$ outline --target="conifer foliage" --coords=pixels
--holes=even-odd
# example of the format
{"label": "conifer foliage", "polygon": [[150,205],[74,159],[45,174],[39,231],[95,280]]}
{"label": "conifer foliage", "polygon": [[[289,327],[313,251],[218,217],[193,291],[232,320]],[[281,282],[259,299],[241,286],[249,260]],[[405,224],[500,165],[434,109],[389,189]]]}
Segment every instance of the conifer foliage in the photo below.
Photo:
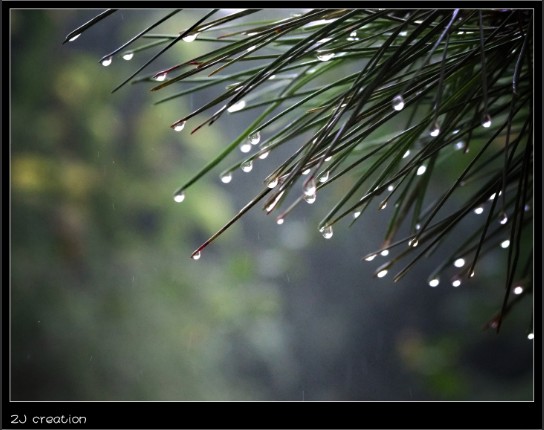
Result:
{"label": "conifer foliage", "polygon": [[[160,103],[212,88],[217,96],[169,125],[174,131],[195,133],[206,124],[220,127],[226,116],[254,110],[260,114],[235,139],[174,192],[174,202],[184,201],[186,192],[203,176],[216,169],[225,184],[235,175],[250,171],[255,163],[264,163],[271,152],[289,147],[289,154],[280,165],[271,166],[261,192],[216,234],[195,250],[192,257],[197,260],[205,248],[252,207],[260,205],[266,213],[274,213],[280,225],[297,204],[312,205],[326,188],[340,179],[350,184],[316,227],[326,239],[333,237],[333,230],[356,223],[366,211],[394,207],[381,248],[363,258],[370,261],[380,254],[391,258],[375,270],[378,278],[392,273],[397,282],[416,264],[442,246],[446,259],[429,275],[429,285],[450,284],[456,287],[473,277],[484,254],[504,248],[504,284],[497,289],[503,297],[488,325],[497,330],[513,305],[532,293],[533,253],[532,237],[533,167],[533,10],[520,9],[430,9],[408,10],[372,9],[307,9],[297,13],[287,10],[282,19],[266,19],[266,12],[259,9],[227,10],[202,10],[200,18],[177,34],[159,34],[152,31],[166,20],[173,20],[184,11],[176,8],[100,60],[105,67],[118,59],[145,58],[129,77],[124,77],[114,92],[129,83],[144,83],[165,94]],[[155,60],[178,43],[200,42],[202,55],[185,59],[158,71]],[[109,8],[69,34],[64,42],[73,42],[88,29],[117,11]],[[450,244],[463,223],[473,231]],[[224,165],[229,155],[238,154],[242,153],[234,165]],[[430,193],[431,184],[441,192]]]}

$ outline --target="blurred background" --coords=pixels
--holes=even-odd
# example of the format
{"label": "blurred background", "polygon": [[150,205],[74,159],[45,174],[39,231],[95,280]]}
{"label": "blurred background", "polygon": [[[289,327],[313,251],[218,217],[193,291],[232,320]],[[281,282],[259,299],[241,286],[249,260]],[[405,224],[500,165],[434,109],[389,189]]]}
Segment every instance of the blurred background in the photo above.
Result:
{"label": "blurred background", "polygon": [[[117,12],[73,42],[62,46],[66,34],[100,12],[91,10],[11,10],[11,400],[489,400],[533,400],[533,342],[527,339],[532,305],[528,299],[509,315],[499,335],[481,328],[501,306],[506,253],[500,250],[482,261],[474,280],[455,289],[445,283],[431,289],[425,280],[441,255],[417,265],[399,284],[372,276],[382,261],[364,262],[361,257],[380,247],[386,225],[383,212],[371,211],[352,227],[337,227],[332,240],[324,240],[316,226],[341,191],[331,185],[313,207],[300,208],[281,227],[257,207],[231,228],[195,262],[189,258],[193,250],[218,229],[260,190],[263,177],[276,166],[274,156],[257,164],[251,173],[236,172],[228,185],[218,180],[224,164],[188,190],[184,203],[175,205],[171,194],[248,126],[257,113],[235,113],[194,134],[173,132],[168,126],[222,89],[213,87],[209,92],[154,106],[159,97],[149,91],[149,84],[129,85],[111,95],[113,89],[153,55],[147,51],[127,62],[118,57],[106,68],[97,61],[167,12],[135,10]],[[200,40],[179,44],[146,71],[150,73],[193,57],[211,47]],[[157,27],[156,33],[178,33],[204,14],[191,9]]]}

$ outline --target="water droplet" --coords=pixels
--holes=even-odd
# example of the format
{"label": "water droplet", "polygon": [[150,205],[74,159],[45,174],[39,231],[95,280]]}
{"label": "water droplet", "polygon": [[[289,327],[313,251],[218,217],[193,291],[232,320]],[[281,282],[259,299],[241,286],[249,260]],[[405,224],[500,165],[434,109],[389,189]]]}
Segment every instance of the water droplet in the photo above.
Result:
{"label": "water droplet", "polygon": [[307,168],[309,169],[304,170],[302,173],[302,175],[308,175],[310,173],[311,169]]}
{"label": "water droplet", "polygon": [[455,260],[453,264],[455,265],[453,266],[460,268],[464,266],[465,264],[465,260],[463,258],[459,258]]}
{"label": "water droplet", "polygon": [[401,95],[397,95],[392,99],[392,103],[393,109],[397,111],[401,111],[404,107],[405,105],[403,97]]}
{"label": "water droplet", "polygon": [[513,291],[515,293],[513,294],[519,295],[523,293],[523,287],[521,286],[516,286]]}
{"label": "water droplet", "polygon": [[304,185],[303,191],[305,196],[312,196],[316,194],[316,183],[314,178],[310,178]]}
{"label": "water droplet", "polygon": [[260,141],[261,135],[260,137],[260,132],[257,132],[250,134],[248,137],[249,142],[253,145],[257,145]]}
{"label": "water droplet", "polygon": [[154,77],[154,79],[159,82],[165,81],[167,77],[167,73],[162,73],[158,75]]}
{"label": "water droplet", "polygon": [[457,279],[456,279],[452,281],[452,286],[455,287],[459,287],[461,284],[461,280]]}
{"label": "water droplet", "polygon": [[110,65],[112,62],[112,57],[109,57],[107,58],[103,60],[102,60],[101,64],[106,67]]}
{"label": "water droplet", "polygon": [[274,178],[267,182],[267,187],[271,189],[275,188],[278,184],[278,178]]}
{"label": "water droplet", "polygon": [[413,247],[417,247],[418,245],[418,240],[415,238],[412,239],[408,241],[408,246]]}
{"label": "water droplet", "polygon": [[499,223],[502,225],[506,224],[508,221],[508,217],[503,211],[499,217]]}
{"label": "water droplet", "polygon": [[435,287],[439,285],[439,280],[438,278],[434,278],[429,281],[429,286],[434,287]]}
{"label": "water droplet", "polygon": [[410,154],[410,150],[408,150],[404,153],[403,158],[407,158]]}
{"label": "water droplet", "polygon": [[220,178],[221,182],[226,184],[231,182],[232,180],[232,174],[231,172],[227,172],[227,173],[222,174]]}
{"label": "water droplet", "polygon": [[321,183],[325,183],[329,178],[329,171],[324,171],[319,177],[319,182]]}
{"label": "water droplet", "polygon": [[274,209],[277,204],[284,193],[286,191],[281,191],[276,197],[266,208],[266,211],[269,213]]}
{"label": "water droplet", "polygon": [[386,208],[387,206],[387,201],[385,200],[381,202],[378,208],[380,210],[382,210]]}
{"label": "water droplet", "polygon": [[284,222],[284,218],[281,217],[277,219],[276,222],[278,225],[282,225]]}
{"label": "water droplet", "polygon": [[81,35],[81,33],[80,33],[78,34],[77,34],[73,36],[69,39],[69,42],[72,42],[79,38]]}
{"label": "water droplet", "polygon": [[270,152],[271,151],[266,151],[259,154],[258,158],[262,160],[266,159],[269,156]]}
{"label": "water droplet", "polygon": [[176,203],[180,203],[184,201],[185,197],[185,194],[182,190],[174,195],[174,200]]}
{"label": "water droplet", "polygon": [[391,192],[394,191],[394,187],[393,185],[389,185],[387,189],[390,193]]}
{"label": "water droplet", "polygon": [[243,100],[240,101],[232,105],[228,108],[227,109],[228,112],[231,113],[239,111],[245,108],[246,104],[247,103]]}
{"label": "water droplet", "polygon": [[461,131],[458,129],[456,129],[452,131],[452,134],[456,135],[457,134]]}
{"label": "water droplet", "polygon": [[526,204],[524,207],[524,211],[526,212],[530,211],[531,208],[529,204]]}
{"label": "water droplet", "polygon": [[439,126],[435,124],[431,130],[430,131],[430,136],[435,137],[439,135],[440,134],[440,130]]}
{"label": "water droplet", "polygon": [[465,145],[466,146],[464,141],[459,141],[454,144],[454,149],[457,150],[461,150],[465,149]]}
{"label": "water droplet", "polygon": [[399,31],[399,36],[404,37],[406,37],[408,33],[407,31],[401,31],[400,33]]}
{"label": "water droplet", "polygon": [[529,333],[527,336],[527,337],[529,340],[533,340],[534,338],[534,333]]}
{"label": "water droplet", "polygon": [[313,204],[316,200],[316,194],[310,195],[306,195],[305,193],[304,198],[304,200],[309,204]]}
{"label": "water droplet", "polygon": [[247,47],[247,52],[251,52],[257,48],[255,45],[253,46],[252,46],[248,48]]}
{"label": "water droplet", "polygon": [[474,209],[474,213],[478,215],[482,214],[484,212],[484,208],[480,206]]}
{"label": "water droplet", "polygon": [[332,238],[333,234],[333,230],[332,226],[327,226],[322,230],[322,234],[325,239],[329,239]]}
{"label": "water droplet", "polygon": [[243,153],[247,153],[251,151],[252,145],[248,142],[243,142],[239,147],[241,152]]}
{"label": "water droplet", "polygon": [[426,171],[427,170],[426,166],[422,165],[423,166],[419,166],[419,168],[417,170],[416,175],[421,176],[419,175],[423,175]]}
{"label": "water droplet", "polygon": [[276,75],[275,74],[271,75],[268,79],[270,80],[274,80],[276,77]]}
{"label": "water droplet", "polygon": [[358,40],[358,38],[357,31],[352,31],[349,35],[349,37],[355,39],[353,40]]}
{"label": "water droplet", "polygon": [[251,171],[253,167],[253,165],[252,160],[248,160],[243,162],[242,162],[240,166],[242,171],[247,173]]}
{"label": "water droplet", "polygon": [[182,121],[182,122],[175,124],[173,129],[175,130],[173,131],[179,132],[183,130],[186,124],[186,121]]}
{"label": "water droplet", "polygon": [[484,128],[489,128],[492,124],[491,118],[489,114],[485,114],[482,120],[482,123],[481,123]]}
{"label": "water droplet", "polygon": [[365,259],[365,261],[371,261],[375,259],[376,258],[376,254],[372,254],[368,256]]}
{"label": "water droplet", "polygon": [[475,272],[474,271],[470,273],[469,277],[472,278],[475,276]]}
{"label": "water droplet", "polygon": [[386,276],[388,272],[386,269],[384,269],[382,270],[377,273],[377,277],[380,278],[382,278]]}
{"label": "water droplet", "polygon": [[418,230],[422,229],[421,228],[421,226],[419,223],[415,225],[415,229]]}
{"label": "water droplet", "polygon": [[510,243],[510,240],[507,239],[507,240],[502,241],[500,245],[501,247],[501,248],[505,249],[509,247]]}
{"label": "water droplet", "polygon": [[129,52],[125,53],[122,57],[124,60],[129,61],[134,57],[134,53],[132,52]]}
{"label": "water droplet", "polygon": [[200,33],[192,33],[194,34],[190,34],[182,38],[182,40],[188,43],[192,42],[196,39],[199,34]]}
{"label": "water droplet", "polygon": [[327,162],[331,160],[332,158],[332,156],[329,156],[325,158],[324,161]]}
{"label": "water droplet", "polygon": [[389,254],[389,249],[388,251],[387,249],[382,251],[381,250],[380,255],[384,256],[388,256]]}
{"label": "water droplet", "polygon": [[317,51],[317,59],[324,62],[328,61],[331,59],[335,56],[335,52]]}
{"label": "water droplet", "polygon": [[199,250],[198,252],[194,253],[191,258],[194,260],[199,260],[201,257],[201,253]]}

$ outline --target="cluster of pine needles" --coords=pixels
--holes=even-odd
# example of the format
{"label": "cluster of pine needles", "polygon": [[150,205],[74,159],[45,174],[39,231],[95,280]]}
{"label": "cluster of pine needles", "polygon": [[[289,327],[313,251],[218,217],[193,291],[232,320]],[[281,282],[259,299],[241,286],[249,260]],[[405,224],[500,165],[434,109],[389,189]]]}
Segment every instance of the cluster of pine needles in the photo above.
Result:
{"label": "cluster of pine needles", "polygon": [[[485,326],[497,329],[514,305],[533,291],[532,201],[533,193],[533,10],[516,9],[438,9],[402,10],[380,9],[310,9],[295,13],[286,10],[284,19],[261,19],[263,9],[202,11],[201,18],[177,34],[152,34],[152,29],[183,11],[177,8],[149,26],[122,45],[99,60],[107,66],[117,57],[127,60],[152,52],[137,70],[113,90],[135,82],[153,83],[152,91],[172,90],[160,103],[219,86],[216,97],[170,125],[177,132],[191,122],[193,133],[228,116],[254,110],[260,114],[221,152],[175,192],[174,201],[183,201],[186,190],[240,149],[243,155],[235,164],[221,168],[221,181],[228,183],[237,169],[247,172],[275,150],[288,148],[289,157],[270,171],[260,191],[238,214],[191,255],[198,259],[202,250],[255,205],[261,204],[266,213],[276,213],[279,225],[298,204],[312,204],[325,187],[348,175],[350,185],[317,226],[325,238],[331,238],[335,225],[345,219],[354,224],[368,208],[394,207],[381,248],[363,258],[369,261],[380,255],[395,255],[376,270],[376,277],[383,277],[404,259],[410,260],[393,276],[397,282],[421,259],[445,247],[448,257],[428,276],[431,287],[446,282],[456,287],[476,274],[477,264],[485,254],[505,248],[504,295],[496,313]],[[197,40],[205,53],[162,70],[147,71],[159,57],[176,44]],[[76,40],[84,31],[117,11],[110,8],[70,33],[64,42]],[[532,337],[532,315],[528,330]],[[463,222],[463,234],[456,228]]]}

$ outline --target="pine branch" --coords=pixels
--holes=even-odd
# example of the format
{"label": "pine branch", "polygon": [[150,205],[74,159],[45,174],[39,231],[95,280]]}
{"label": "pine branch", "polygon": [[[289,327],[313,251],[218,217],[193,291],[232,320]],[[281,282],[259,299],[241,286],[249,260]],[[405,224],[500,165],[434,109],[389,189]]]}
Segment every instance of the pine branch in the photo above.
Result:
{"label": "pine branch", "polygon": [[[533,10],[461,10],[314,9],[279,20],[250,21],[264,12],[249,8],[205,23],[217,10],[210,11],[181,34],[150,34],[151,30],[178,12],[174,10],[104,57],[110,59],[136,40],[152,40],[129,51],[141,54],[160,45],[166,45],[115,89],[129,82],[153,83],[152,91],[167,91],[182,82],[194,85],[163,97],[158,104],[227,83],[214,98],[170,125],[176,131],[181,131],[189,121],[205,116],[191,131],[223,121],[226,116],[264,107],[262,113],[232,142],[175,192],[174,201],[183,202],[186,190],[219,165],[239,147],[247,155],[229,167],[222,167],[221,180],[227,184],[238,169],[249,172],[253,164],[266,159],[269,154],[300,136],[310,135],[278,166],[272,168],[259,195],[248,203],[236,216],[192,254],[194,258],[249,209],[263,200],[265,213],[280,212],[275,221],[281,224],[298,204],[313,202],[340,178],[350,178],[351,184],[317,227],[326,239],[333,237],[333,227],[350,216],[352,226],[381,194],[378,211],[393,203],[394,207],[381,248],[363,258],[368,261],[406,245],[375,273],[381,279],[402,259],[416,255],[395,277],[396,281],[436,249],[447,246],[447,238],[457,234],[459,225],[470,218],[475,230],[429,275],[429,284],[436,287],[453,265],[459,272],[450,277],[453,287],[473,276],[481,255],[504,246],[507,233],[510,247],[506,261],[505,288],[500,310],[490,326],[497,329],[514,304],[530,291],[532,259],[522,253],[524,232],[532,227],[532,212],[527,209],[532,201],[533,144],[532,77]],[[195,57],[145,76],[138,75],[168,49],[185,38],[211,48]],[[112,13],[110,9],[67,35],[67,40]],[[510,299],[510,292],[523,278],[527,284],[524,295]],[[231,67],[250,61],[252,66],[233,72]],[[430,184],[444,188],[435,199]],[[450,177],[443,176],[443,165],[456,174]],[[529,258],[522,271],[519,266],[520,258]],[[405,225],[409,232],[396,240]],[[487,217],[477,217],[489,206]]]}

